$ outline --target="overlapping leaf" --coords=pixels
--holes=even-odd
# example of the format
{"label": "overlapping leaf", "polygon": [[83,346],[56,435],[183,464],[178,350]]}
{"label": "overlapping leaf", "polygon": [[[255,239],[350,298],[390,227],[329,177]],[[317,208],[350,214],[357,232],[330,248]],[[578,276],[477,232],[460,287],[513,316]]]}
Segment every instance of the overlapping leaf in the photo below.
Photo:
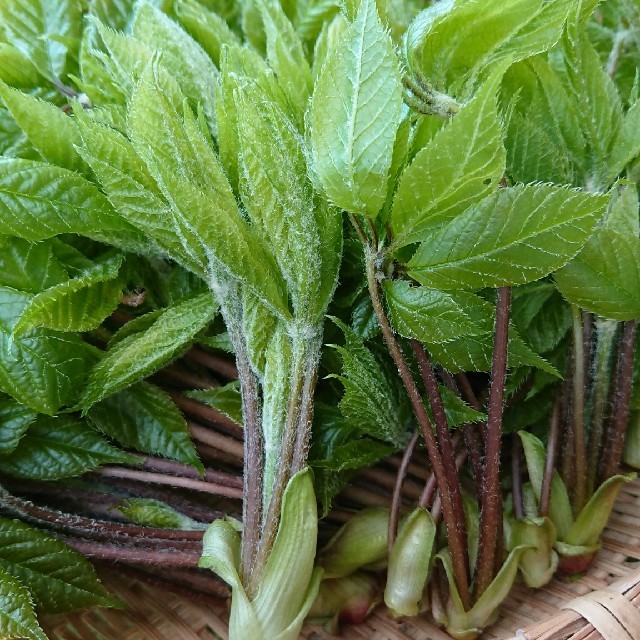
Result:
{"label": "overlapping leaf", "polygon": [[590,194],[574,190],[543,185],[529,185],[504,189],[472,206],[423,243],[409,263],[409,274],[424,285],[441,289],[475,289],[522,284],[539,279],[567,263],[580,249],[605,211],[609,197]]}
{"label": "overlapping leaf", "polygon": [[167,309],[155,319],[152,325],[145,330],[131,334],[114,344],[92,370],[81,397],[80,405],[86,409],[97,402],[143,378],[174,358],[182,350],[186,348],[200,331],[207,326],[217,311],[217,306],[209,292],[185,300]]}
{"label": "overlapping leaf", "polygon": [[123,445],[145,453],[161,455],[203,469],[190,436],[184,417],[166,393],[157,387],[145,382],[140,382],[104,399],[91,407],[87,414],[87,420],[104,434]]}
{"label": "overlapping leaf", "polygon": [[348,211],[375,217],[383,205],[396,132],[400,121],[402,103],[399,68],[390,37],[381,25],[374,0],[363,0],[356,17],[329,53],[315,86],[309,114],[310,138],[315,165],[314,170],[327,197],[332,203]]}
{"label": "overlapping leaf", "polygon": [[33,607],[31,596],[27,588],[17,579],[0,569],[0,626],[5,634],[10,634],[9,637],[24,638],[30,640],[48,640],[38,624]]}
{"label": "overlapping leaf", "polygon": [[[37,608],[40,612],[59,613],[90,606],[112,606],[120,604],[111,596],[98,580],[93,567],[87,559],[58,540],[20,521],[0,518],[0,571],[5,572],[29,587]],[[0,504],[3,499],[0,493]]]}
{"label": "overlapping leaf", "polygon": [[52,417],[40,415],[31,426],[10,455],[0,459],[0,471],[12,476],[37,480],[54,480],[75,476],[96,468],[103,464],[116,463],[136,463],[136,459],[112,446],[85,423],[69,416]]}

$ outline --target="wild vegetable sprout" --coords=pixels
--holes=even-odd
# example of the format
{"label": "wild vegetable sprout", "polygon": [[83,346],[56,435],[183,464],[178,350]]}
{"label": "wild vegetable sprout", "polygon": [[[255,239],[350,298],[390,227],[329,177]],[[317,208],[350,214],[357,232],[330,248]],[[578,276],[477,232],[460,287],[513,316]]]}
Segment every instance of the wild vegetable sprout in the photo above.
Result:
{"label": "wild vegetable sprout", "polygon": [[[639,180],[640,128],[639,79],[640,4],[635,0],[511,0],[415,2],[411,0],[181,0],[143,1],[5,0],[0,6],[0,393],[0,628],[7,637],[44,638],[34,614],[114,603],[79,553],[149,568],[161,558],[176,582],[222,595],[224,588],[196,565],[215,572],[231,588],[230,638],[295,639],[305,620],[362,619],[376,599],[380,574],[385,577],[384,600],[393,616],[429,614],[455,638],[473,638],[492,622],[518,573],[531,587],[541,587],[558,571],[580,573],[593,561],[618,490],[633,475],[619,473],[627,424],[640,425],[636,325],[640,313]],[[396,453],[392,494],[386,507],[360,510],[319,550],[318,539],[336,497],[358,472]],[[424,469],[425,487],[410,499],[403,485],[410,465]],[[218,428],[194,423],[193,415],[214,416]],[[624,451],[628,462],[637,461],[631,436]]]}

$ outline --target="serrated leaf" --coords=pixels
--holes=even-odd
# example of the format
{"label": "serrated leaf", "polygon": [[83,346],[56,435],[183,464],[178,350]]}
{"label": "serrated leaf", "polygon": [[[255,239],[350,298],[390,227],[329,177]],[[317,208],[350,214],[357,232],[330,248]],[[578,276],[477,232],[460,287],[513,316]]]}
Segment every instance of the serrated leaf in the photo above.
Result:
{"label": "serrated leaf", "polygon": [[73,402],[84,382],[87,370],[93,360],[85,344],[74,334],[62,334],[47,330],[37,329],[19,339],[13,340],[12,335],[14,325],[32,296],[8,287],[0,287],[0,390],[10,394],[20,402],[42,413],[55,414],[61,406]]}
{"label": "serrated leaf", "polygon": [[33,65],[18,49],[11,45],[0,41],[0,79],[5,82],[10,86],[22,89],[32,89],[38,86],[42,83],[42,79],[36,68]]}
{"label": "serrated leaf", "polygon": [[[119,602],[109,594],[99,581],[90,562],[77,552],[58,540],[31,526],[17,520],[0,518],[0,571],[5,572],[28,586],[39,612],[59,613],[90,606],[118,606]],[[0,504],[3,499],[0,493]]]}
{"label": "serrated leaf", "polygon": [[607,184],[613,180],[617,174],[623,170],[625,166],[640,154],[640,100],[637,100],[628,110],[625,114],[611,149],[611,154],[608,160],[608,170],[603,180]]}
{"label": "serrated leaf", "polygon": [[[444,408],[447,424],[451,428],[464,424],[473,423],[484,422],[487,418],[485,414],[476,410],[471,407],[455,393],[446,387],[439,385],[439,390]],[[432,418],[432,411],[429,405],[427,408],[429,414]]]}
{"label": "serrated leaf", "polygon": [[547,50],[557,42],[561,35],[564,23],[574,4],[573,0],[561,0],[550,2],[541,2],[537,0],[512,0],[507,4],[499,0],[489,0],[481,4],[459,0],[448,0],[429,7],[420,13],[407,29],[403,43],[405,56],[411,70],[429,80],[437,89],[457,93],[469,86],[488,69],[506,60],[516,61]]}
{"label": "serrated leaf", "polygon": [[[137,152],[144,160],[172,208],[177,234],[186,251],[191,245],[205,251],[208,257],[232,276],[247,284],[274,310],[286,317],[290,316],[281,274],[271,254],[242,216],[218,158],[198,127],[190,110],[183,102],[177,87],[156,63],[150,63],[132,98],[129,117],[132,141]],[[172,140],[172,145],[167,146],[166,140]]]}
{"label": "serrated leaf", "polygon": [[242,410],[242,401],[239,382],[234,381],[222,387],[204,390],[185,391],[185,396],[193,398],[211,406],[224,414],[239,424],[243,425]]}
{"label": "serrated leaf", "polygon": [[550,65],[546,56],[536,56],[511,67],[505,75],[504,88],[511,95],[520,94],[508,127],[507,143],[509,171],[515,179],[524,182],[541,182],[549,181],[557,183],[581,184],[585,182],[586,142],[580,125],[579,112],[580,107],[569,94],[561,79]]}
{"label": "serrated leaf", "polygon": [[0,459],[0,471],[14,477],[38,480],[54,480],[76,476],[105,464],[121,463],[126,464],[136,463],[137,459],[113,447],[85,423],[69,416],[52,417],[41,415],[29,428],[12,453],[7,457]]}
{"label": "serrated leaf", "polygon": [[365,468],[371,466],[382,459],[392,454],[396,450],[396,446],[368,438],[363,438],[351,440],[346,443],[332,448],[331,453],[331,457],[326,459],[315,459],[311,460],[312,467],[325,469],[336,472]]}
{"label": "serrated leaf", "polygon": [[216,82],[218,71],[213,62],[198,43],[174,21],[161,11],[148,2],[140,2],[132,27],[132,35],[151,48],[161,52],[163,64],[172,76],[177,79],[182,91],[192,102],[193,107],[200,105],[205,115],[211,132],[215,135],[217,131],[215,118]]}
{"label": "serrated leaf", "polygon": [[202,467],[191,439],[184,417],[168,395],[160,389],[145,382],[140,382],[132,386],[108,397],[91,407],[86,416],[89,422],[103,433],[123,445],[145,453],[159,455],[192,465],[202,471]]}
{"label": "serrated leaf", "polygon": [[108,199],[117,211],[134,226],[151,237],[175,260],[191,271],[203,276],[206,272],[206,256],[202,248],[196,245],[186,248],[175,231],[177,223],[173,219],[172,211],[141,158],[137,155],[130,142],[120,133],[80,115],[78,119],[84,147],[80,149],[80,153],[96,174]]}
{"label": "serrated leaf", "polygon": [[266,38],[266,50],[268,63],[274,71],[291,107],[291,111],[297,123],[301,126],[303,122],[303,118],[312,89],[311,71],[305,55],[301,40],[277,0],[259,0],[258,4],[264,27]]}
{"label": "serrated leaf", "polygon": [[136,0],[93,0],[91,7],[92,13],[100,19],[105,24],[114,29],[125,30],[133,14],[133,9]]}
{"label": "serrated leaf", "polygon": [[76,233],[136,252],[150,251],[146,237],[117,214],[103,194],[93,184],[71,171],[43,163],[20,159],[0,158],[0,233],[12,235],[34,242],[64,233]]}
{"label": "serrated leaf", "polygon": [[[263,97],[258,84],[246,82],[245,86],[235,92],[235,102],[238,115],[238,126],[240,157],[240,189],[243,201],[253,222],[261,228],[265,241],[269,243],[287,282],[296,316],[316,323],[324,314],[336,283],[340,249],[342,224],[340,213],[324,206],[315,197],[307,176],[303,142],[293,123],[277,105]],[[278,160],[285,157],[289,160],[285,163]]]}
{"label": "serrated leaf", "polygon": [[117,278],[124,259],[123,255],[115,255],[97,263],[77,277],[49,288],[34,296],[29,302],[14,327],[13,336],[19,336],[36,327],[41,327],[61,331],[85,331],[95,328],[116,309],[122,295],[122,282]]}
{"label": "serrated leaf", "polygon": [[568,264],[555,274],[556,285],[565,298],[582,308],[605,317],[621,321],[634,319],[640,317],[640,239],[636,236],[624,235],[608,229],[598,229],[596,233],[589,239],[580,253]]}
{"label": "serrated leaf", "polygon": [[210,292],[194,297],[166,309],[146,331],[130,335],[116,343],[97,364],[90,373],[79,404],[86,409],[109,395],[121,390],[150,374],[171,360],[191,343],[195,337],[212,319],[218,310]]}
{"label": "serrated leaf", "polygon": [[[458,339],[445,343],[426,343],[427,347],[434,360],[440,363],[444,368],[453,373],[469,371],[490,371],[493,350],[495,306],[475,295],[461,292],[456,294],[457,300],[478,330],[478,334]],[[529,347],[522,339],[514,326],[510,326],[509,333],[507,362],[510,368],[521,366],[532,366],[545,371],[556,377],[560,377],[558,371]]]}
{"label": "serrated leaf", "polygon": [[339,404],[342,413],[350,423],[360,429],[362,433],[399,446],[406,440],[406,408],[387,375],[371,352],[350,328],[336,319],[332,319],[344,333],[346,340],[345,346],[334,346],[341,356],[343,361],[342,375],[333,375],[344,385],[345,393]]}
{"label": "serrated leaf", "polygon": [[51,242],[46,241],[34,243],[13,237],[0,237],[0,284],[22,291],[35,294],[46,288],[56,285],[66,280],[68,276],[64,268],[54,254]]}
{"label": "serrated leaf", "polygon": [[399,67],[390,37],[385,31],[378,16],[375,0],[362,0],[356,17],[329,53],[315,85],[309,115],[311,148],[315,164],[314,169],[329,200],[338,207],[374,218],[381,209],[385,199],[388,174],[392,159],[393,145],[400,120],[402,105]]}
{"label": "serrated leaf", "polygon": [[13,637],[31,640],[48,640],[37,622],[30,593],[22,583],[9,574],[0,569],[0,627],[9,639]]}
{"label": "serrated leaf", "polygon": [[177,511],[165,503],[158,500],[138,498],[129,498],[120,501],[115,506],[115,508],[133,522],[146,526],[162,528],[168,528],[184,530],[200,530],[207,526],[197,522],[191,518]]}
{"label": "serrated leaf", "polygon": [[20,439],[37,416],[37,412],[11,398],[3,395],[0,399],[0,456],[8,454],[15,449]]}
{"label": "serrated leaf", "polygon": [[200,45],[217,66],[219,64],[222,45],[233,46],[242,44],[239,38],[229,27],[227,22],[220,15],[209,10],[193,0],[178,0],[174,5],[174,11],[178,20],[183,27]]}
{"label": "serrated leaf", "polygon": [[400,178],[391,213],[390,222],[394,234],[393,247],[397,249],[411,243],[423,240],[429,231],[452,219],[465,210],[469,205],[494,191],[504,173],[506,153],[502,141],[503,133],[497,106],[496,93],[501,75],[494,75],[482,87],[470,102],[464,106],[452,121],[438,131],[424,148],[420,150]]}
{"label": "serrated leaf", "polygon": [[80,4],[74,0],[62,0],[51,3],[47,0],[7,0],[0,3],[0,22],[9,42],[31,61],[41,74],[51,79],[60,79],[65,71],[69,66],[68,45],[78,39],[81,20]]}
{"label": "serrated leaf", "polygon": [[461,288],[472,289],[522,284],[539,279],[567,263],[581,248],[606,208],[609,196],[593,195],[581,191],[542,185],[529,185],[502,189],[469,208],[423,243],[409,263],[409,275],[424,285],[444,290]]}
{"label": "serrated leaf", "polygon": [[[596,189],[608,188],[611,179],[609,166],[611,149],[623,119],[620,97],[613,82],[603,70],[597,53],[583,29],[577,27],[570,21],[562,42],[564,54],[561,69],[564,73],[569,90],[577,104],[589,106],[578,111],[580,125],[589,148],[587,174],[587,185]],[[614,176],[623,167],[618,167],[614,172]]]}
{"label": "serrated leaf", "polygon": [[604,227],[618,233],[632,237],[638,237],[640,234],[640,208],[636,184],[622,184],[619,188],[613,190],[613,197],[607,214],[604,221]]}
{"label": "serrated leaf", "polygon": [[445,342],[461,337],[478,333],[471,320],[456,301],[455,296],[444,292],[419,286],[412,286],[406,281],[383,281],[383,289],[390,320],[395,331],[406,338],[414,338],[422,342]]}
{"label": "serrated leaf", "polygon": [[537,353],[545,353],[555,348],[566,334],[572,324],[570,308],[562,299],[555,289],[552,283],[546,281],[533,283],[512,289],[512,295],[511,316],[514,324],[527,342]]}
{"label": "serrated leaf", "polygon": [[44,160],[58,166],[81,173],[86,173],[87,168],[75,149],[75,145],[79,143],[80,139],[75,121],[57,106],[49,102],[27,95],[0,82],[0,96],[14,118],[26,135],[30,142]]}

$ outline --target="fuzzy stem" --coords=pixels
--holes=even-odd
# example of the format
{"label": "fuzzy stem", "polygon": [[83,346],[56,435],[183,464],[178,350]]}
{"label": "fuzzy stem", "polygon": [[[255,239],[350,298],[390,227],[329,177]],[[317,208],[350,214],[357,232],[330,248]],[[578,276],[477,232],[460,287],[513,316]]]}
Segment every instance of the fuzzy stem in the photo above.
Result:
{"label": "fuzzy stem", "polygon": [[502,507],[502,498],[499,475],[505,381],[507,365],[509,318],[511,291],[510,287],[499,287],[497,295],[495,333],[488,412],[485,465],[485,487],[483,504],[480,516],[480,545],[477,563],[476,582],[476,598],[480,597],[493,581],[497,553],[499,546],[498,533],[501,529]]}
{"label": "fuzzy stem", "polygon": [[60,536],[63,542],[72,548],[86,556],[92,558],[137,564],[145,564],[169,567],[188,567],[197,568],[201,554],[199,550],[189,552],[172,550],[161,550],[129,547],[67,537]]}
{"label": "fuzzy stem", "polygon": [[573,486],[573,508],[575,516],[580,513],[586,502],[587,479],[586,470],[586,439],[584,419],[585,401],[584,391],[585,385],[585,363],[584,338],[582,320],[582,312],[576,305],[572,305],[574,358],[573,377],[573,405],[572,409],[573,427],[574,460],[575,468],[575,482]]}
{"label": "fuzzy stem", "polygon": [[283,495],[289,480],[295,472],[303,468],[306,460],[313,404],[313,391],[316,379],[318,339],[298,333],[293,339],[290,378],[291,382],[288,408],[282,433],[281,452],[268,506],[264,520],[253,571],[245,584],[249,597],[256,595],[260,584],[263,569],[267,561],[276,536],[279,522]]}
{"label": "fuzzy stem", "polygon": [[388,552],[390,556],[397,534],[400,506],[402,495],[402,487],[410,461],[416,446],[418,438],[418,432],[416,429],[404,452],[400,466],[397,473],[389,515],[388,536]]}
{"label": "fuzzy stem", "polygon": [[397,367],[423,434],[432,466],[443,498],[443,509],[452,557],[455,579],[463,605],[468,610],[471,604],[466,566],[467,550],[459,533],[459,524],[455,518],[453,507],[449,498],[449,489],[441,455],[424,403],[387,318],[382,301],[379,283],[377,279],[376,266],[376,255],[367,243],[364,247],[368,288],[375,314],[389,352]]}
{"label": "fuzzy stem", "polygon": [[587,458],[587,479],[589,495],[594,491],[600,456],[602,451],[604,427],[608,397],[611,382],[613,345],[618,323],[612,320],[598,318],[596,322],[596,332],[597,338],[592,387],[592,409]]}
{"label": "fuzzy stem", "polygon": [[[446,476],[446,480],[454,517],[458,524],[458,530],[462,545],[465,550],[468,548],[466,526],[461,489],[456,467],[454,450],[441,396],[431,364],[423,347],[418,341],[412,339],[410,342],[418,363],[431,408],[435,424],[439,447]],[[466,574],[470,575],[468,560],[468,553],[465,553]]]}
{"label": "fuzzy stem", "polygon": [[616,397],[610,423],[607,430],[607,438],[603,455],[602,470],[600,477],[601,482],[616,474],[619,467],[630,410],[630,405],[633,383],[633,369],[636,335],[638,320],[631,320],[624,323],[618,351],[618,356],[616,381]]}
{"label": "fuzzy stem", "polygon": [[112,466],[105,466],[95,470],[93,473],[105,477],[122,478],[155,484],[166,485],[198,491],[215,495],[238,499],[242,499],[242,491],[237,487],[230,486],[188,478],[176,476],[172,476]]}
{"label": "fuzzy stem", "polygon": [[539,507],[539,516],[546,517],[549,512],[552,482],[555,462],[558,440],[560,418],[562,402],[562,395],[558,395],[554,400],[551,416],[549,430],[545,462]]}

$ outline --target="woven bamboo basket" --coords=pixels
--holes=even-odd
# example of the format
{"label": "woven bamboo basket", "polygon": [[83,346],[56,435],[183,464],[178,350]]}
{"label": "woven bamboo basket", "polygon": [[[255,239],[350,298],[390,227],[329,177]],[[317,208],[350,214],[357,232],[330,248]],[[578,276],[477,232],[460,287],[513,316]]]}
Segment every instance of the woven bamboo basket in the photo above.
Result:
{"label": "woven bamboo basket", "polygon": [[[640,479],[626,486],[621,492],[603,539],[603,547],[596,562],[585,576],[576,581],[556,580],[542,590],[533,591],[518,583],[502,607],[500,620],[482,635],[488,640],[640,640],[640,489]],[[69,615],[48,617],[42,622],[51,640],[227,640],[224,603],[215,599],[201,601],[129,578],[111,568],[101,571],[106,587],[128,604],[124,611],[95,609]],[[384,609],[378,609],[364,624],[343,629],[342,637],[348,640],[449,640],[449,636],[422,617],[400,622],[391,620]],[[306,640],[330,640],[334,638],[321,627],[307,626],[300,637]]]}

